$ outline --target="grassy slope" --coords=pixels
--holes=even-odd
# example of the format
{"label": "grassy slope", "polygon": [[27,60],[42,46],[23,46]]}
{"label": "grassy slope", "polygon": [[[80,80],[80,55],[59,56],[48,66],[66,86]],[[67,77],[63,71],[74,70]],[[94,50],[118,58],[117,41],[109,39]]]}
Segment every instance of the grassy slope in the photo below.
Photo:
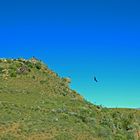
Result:
{"label": "grassy slope", "polygon": [[43,64],[40,61],[32,59],[33,60],[25,60],[19,59],[17,60],[0,60],[0,139],[5,140],[28,139],[43,140],[53,139],[60,140],[78,139],[79,140],[138,140],[140,131],[140,111],[136,110],[124,109],[109,109],[94,105],[86,101],[78,94],[74,91],[69,88],[69,79],[65,78],[61,78],[55,73],[50,70]]}

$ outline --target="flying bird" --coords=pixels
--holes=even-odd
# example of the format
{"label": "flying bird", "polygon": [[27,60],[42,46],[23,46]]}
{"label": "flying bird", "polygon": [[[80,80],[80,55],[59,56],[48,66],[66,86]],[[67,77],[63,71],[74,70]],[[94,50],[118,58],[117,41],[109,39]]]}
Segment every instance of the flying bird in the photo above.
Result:
{"label": "flying bird", "polygon": [[97,82],[99,81],[97,79],[94,75],[94,81]]}

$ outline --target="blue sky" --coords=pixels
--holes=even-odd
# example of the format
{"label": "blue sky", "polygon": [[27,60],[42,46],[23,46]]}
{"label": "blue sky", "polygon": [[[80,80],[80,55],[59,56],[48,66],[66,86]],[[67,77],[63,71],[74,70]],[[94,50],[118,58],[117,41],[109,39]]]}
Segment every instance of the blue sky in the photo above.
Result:
{"label": "blue sky", "polygon": [[[76,90],[87,99],[91,102],[109,107],[140,107],[140,28],[140,2],[137,0],[91,0],[93,1],[85,0],[78,1],[78,0],[57,1],[53,0],[31,0],[11,1],[6,0],[0,3],[0,57],[16,58],[21,57],[29,58],[35,56],[48,64],[50,68],[57,72],[62,76],[71,77],[72,81],[71,87]],[[94,83],[93,78],[95,74],[100,83]]]}

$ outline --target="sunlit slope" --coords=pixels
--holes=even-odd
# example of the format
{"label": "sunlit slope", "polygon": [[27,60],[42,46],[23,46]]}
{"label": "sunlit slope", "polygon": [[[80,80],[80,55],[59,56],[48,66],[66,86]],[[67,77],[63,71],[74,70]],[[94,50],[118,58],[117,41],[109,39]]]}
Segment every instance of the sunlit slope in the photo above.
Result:
{"label": "sunlit slope", "polygon": [[61,78],[44,64],[40,61],[34,58],[28,60],[20,59],[1,59],[0,62],[0,139],[5,140],[24,140],[28,139],[39,140],[47,140],[51,139],[58,140],[112,140],[136,140],[140,139],[140,111],[136,110],[124,109],[109,109],[94,105],[88,102],[81,96],[75,91],[69,88],[70,80],[69,78]]}

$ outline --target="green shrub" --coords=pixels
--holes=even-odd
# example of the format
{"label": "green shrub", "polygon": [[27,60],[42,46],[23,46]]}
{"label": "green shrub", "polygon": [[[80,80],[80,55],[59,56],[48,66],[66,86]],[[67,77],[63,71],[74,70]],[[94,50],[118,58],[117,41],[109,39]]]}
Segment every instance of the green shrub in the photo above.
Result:
{"label": "green shrub", "polygon": [[123,120],[123,127],[125,130],[129,130],[129,126],[133,123],[133,117],[130,115],[126,116]]}
{"label": "green shrub", "polygon": [[30,68],[33,68],[34,66],[34,64],[28,61],[24,63]]}
{"label": "green shrub", "polygon": [[32,78],[33,79],[37,78],[33,75]]}
{"label": "green shrub", "polygon": [[125,136],[123,135],[125,134],[117,134],[114,136],[114,140],[127,140]]}
{"label": "green shrub", "polygon": [[18,75],[14,72],[11,72],[10,75],[10,77],[16,77]]}
{"label": "green shrub", "polygon": [[8,64],[12,63],[12,60],[11,59],[7,59],[7,63],[10,63]]}
{"label": "green shrub", "polygon": [[40,70],[42,66],[43,65],[39,62],[38,61],[35,65],[36,68]]}
{"label": "green shrub", "polygon": [[127,140],[136,140],[136,137],[134,132],[129,132],[127,135]]}
{"label": "green shrub", "polygon": [[0,68],[0,74],[4,73],[2,71],[5,69],[1,67]]}
{"label": "green shrub", "polygon": [[41,79],[40,84],[44,84],[47,83],[47,80],[42,80]]}
{"label": "green shrub", "polygon": [[16,71],[17,70],[17,66],[12,64],[12,65],[9,66],[9,70],[13,70]]}

